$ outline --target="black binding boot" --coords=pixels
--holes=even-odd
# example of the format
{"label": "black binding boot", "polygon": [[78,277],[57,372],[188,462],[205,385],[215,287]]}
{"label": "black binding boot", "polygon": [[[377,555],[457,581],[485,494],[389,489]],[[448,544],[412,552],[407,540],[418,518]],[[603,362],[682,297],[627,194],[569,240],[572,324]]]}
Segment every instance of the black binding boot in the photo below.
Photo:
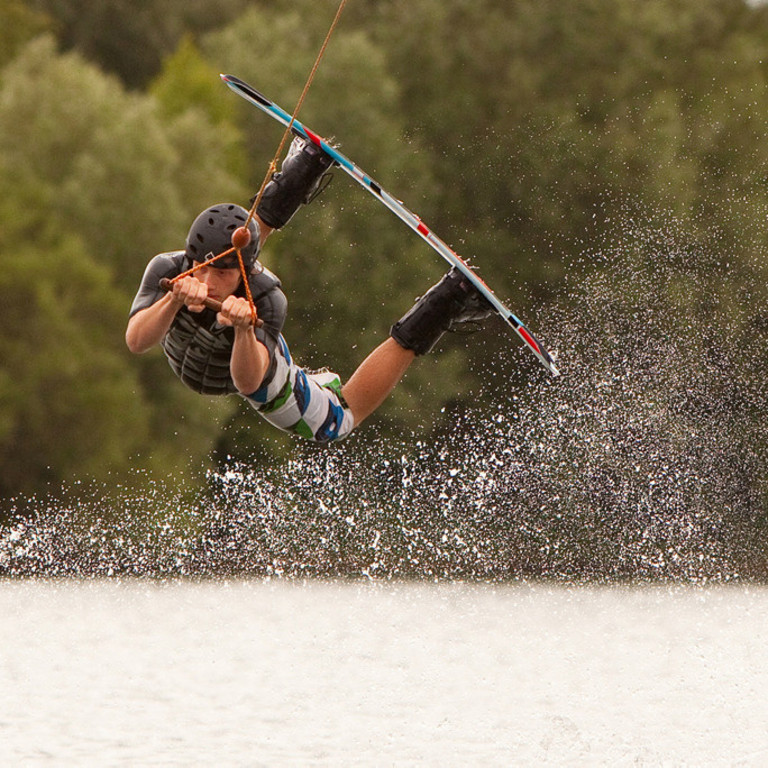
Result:
{"label": "black binding boot", "polygon": [[265,188],[256,213],[266,225],[275,229],[280,229],[289,221],[301,205],[309,203],[321,190],[321,181],[327,177],[330,182],[330,175],[325,173],[335,161],[318,146],[300,137],[295,137],[279,172],[275,173]]}
{"label": "black binding boot", "polygon": [[416,303],[391,329],[390,334],[401,347],[412,350],[418,355],[429,353],[446,330],[454,330],[463,323],[484,320],[494,312],[487,301],[469,282],[461,272],[454,267]]}

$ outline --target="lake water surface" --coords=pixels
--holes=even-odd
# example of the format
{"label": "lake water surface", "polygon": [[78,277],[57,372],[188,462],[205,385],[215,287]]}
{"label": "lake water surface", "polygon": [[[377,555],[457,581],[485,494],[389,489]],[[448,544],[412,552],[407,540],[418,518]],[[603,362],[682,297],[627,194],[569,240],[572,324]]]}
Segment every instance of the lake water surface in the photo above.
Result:
{"label": "lake water surface", "polygon": [[199,582],[99,581],[0,581],[0,765],[7,766],[423,766],[768,766],[768,589],[749,587],[681,588],[600,588],[515,585],[312,583],[249,581]]}

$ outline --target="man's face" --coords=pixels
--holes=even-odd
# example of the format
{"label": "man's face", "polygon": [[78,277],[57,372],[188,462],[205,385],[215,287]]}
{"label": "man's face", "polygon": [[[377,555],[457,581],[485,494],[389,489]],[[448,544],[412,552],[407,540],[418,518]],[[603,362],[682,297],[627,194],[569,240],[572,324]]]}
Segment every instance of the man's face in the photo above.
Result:
{"label": "man's face", "polygon": [[[210,266],[205,266],[197,270],[193,276],[208,286],[208,296],[221,302],[236,291],[241,281],[241,277],[239,268],[229,268],[223,269]],[[195,266],[199,263],[195,261]]]}

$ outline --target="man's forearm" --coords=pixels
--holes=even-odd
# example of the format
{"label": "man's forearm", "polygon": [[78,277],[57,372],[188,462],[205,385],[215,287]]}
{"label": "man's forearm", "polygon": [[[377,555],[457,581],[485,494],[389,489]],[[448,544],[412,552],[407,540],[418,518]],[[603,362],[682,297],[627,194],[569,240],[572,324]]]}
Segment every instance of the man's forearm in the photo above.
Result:
{"label": "man's forearm", "polygon": [[235,337],[230,364],[230,373],[235,386],[241,394],[249,395],[259,389],[268,369],[269,363],[269,353],[265,345],[258,341],[252,328],[235,328]]}
{"label": "man's forearm", "polygon": [[129,321],[126,332],[126,343],[130,351],[136,354],[143,353],[160,343],[167,332],[183,303],[177,300],[170,292],[164,296],[153,305],[136,313]]}

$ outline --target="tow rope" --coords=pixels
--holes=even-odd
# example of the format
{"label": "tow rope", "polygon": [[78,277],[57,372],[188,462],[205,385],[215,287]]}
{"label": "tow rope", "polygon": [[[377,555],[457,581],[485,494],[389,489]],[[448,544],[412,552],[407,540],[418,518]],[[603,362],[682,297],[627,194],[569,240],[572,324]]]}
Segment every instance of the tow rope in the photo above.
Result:
{"label": "tow rope", "polygon": [[340,0],[338,8],[322,45],[309,74],[290,120],[284,132],[273,158],[269,164],[267,171],[257,194],[254,199],[245,223],[242,227],[238,227],[232,234],[232,247],[183,272],[169,281],[169,287],[175,282],[185,277],[192,275],[199,270],[234,252],[237,254],[240,272],[249,304],[253,322],[255,323],[257,315],[241,251],[249,245],[251,237],[249,227],[254,218],[265,189],[277,169],[277,165],[289,136],[317,71],[346,4],[347,0]]}

